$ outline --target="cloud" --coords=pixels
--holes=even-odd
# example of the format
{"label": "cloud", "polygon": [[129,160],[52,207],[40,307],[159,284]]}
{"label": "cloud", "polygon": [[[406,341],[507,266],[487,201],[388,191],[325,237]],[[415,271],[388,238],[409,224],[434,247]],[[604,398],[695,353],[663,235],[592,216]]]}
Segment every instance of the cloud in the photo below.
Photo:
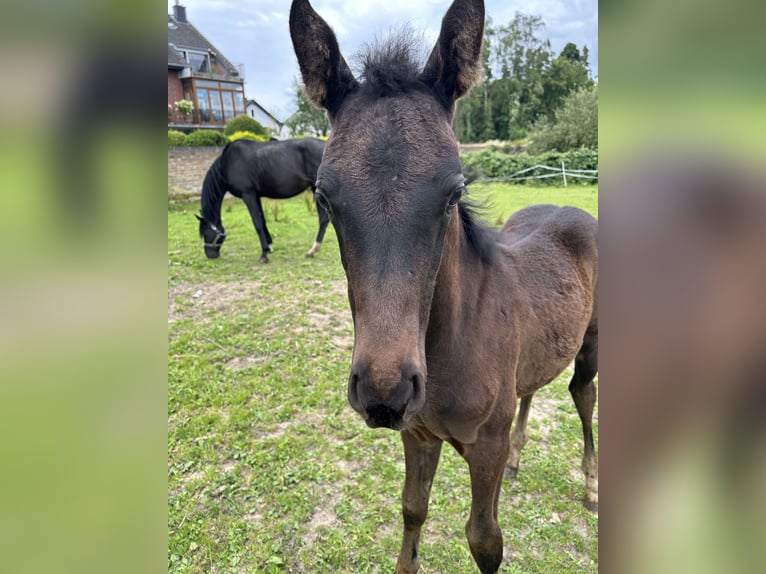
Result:
{"label": "cloud", "polygon": [[[244,63],[246,67],[246,96],[259,102],[282,119],[294,111],[293,98],[284,96],[292,93],[293,81],[299,74],[289,35],[288,21],[289,3],[285,0],[180,0],[186,6],[188,19],[234,64]],[[342,51],[350,62],[362,46],[401,24],[408,23],[416,33],[422,33],[426,50],[430,50],[437,37],[442,17],[451,3],[447,0],[312,0],[312,4],[335,31]],[[597,0],[529,0],[522,4],[510,3],[505,0],[486,0],[486,11],[496,24],[505,24],[512,20],[516,11],[541,15],[546,23],[546,33],[557,53],[570,41],[580,46],[587,44],[591,54],[591,66],[596,74],[598,53],[597,34]],[[168,13],[172,13],[173,0],[168,0]]]}

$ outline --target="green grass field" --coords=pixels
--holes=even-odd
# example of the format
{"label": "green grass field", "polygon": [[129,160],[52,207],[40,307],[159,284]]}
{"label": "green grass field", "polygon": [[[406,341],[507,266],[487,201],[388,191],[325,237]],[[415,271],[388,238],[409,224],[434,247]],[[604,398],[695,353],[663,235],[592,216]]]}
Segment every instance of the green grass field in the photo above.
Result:
{"label": "green grass field", "polygon": [[[346,402],[346,382],[349,373],[353,331],[335,233],[329,229],[321,252],[313,260],[303,257],[313,242],[318,222],[303,197],[279,202],[278,221],[273,221],[273,205],[266,208],[275,250],[268,265],[256,264],[261,248],[243,202],[229,197],[225,202],[222,216],[229,236],[218,260],[206,260],[197,231],[198,202],[171,203],[168,214],[168,321],[169,341],[168,486],[169,572],[350,573],[393,573],[401,535],[400,498],[404,474],[403,455],[398,432],[369,429]],[[582,507],[583,479],[579,466],[582,453],[581,427],[566,387],[572,372],[567,372],[535,396],[529,423],[530,440],[523,453],[518,480],[504,483],[498,520],[504,533],[505,556],[501,572],[554,573],[597,572],[598,563],[598,519]],[[433,487],[431,504],[420,547],[422,573],[456,574],[477,572],[463,532],[470,508],[468,465],[446,445]],[[524,204],[547,203],[578,205],[597,216],[597,187],[537,188],[490,184],[472,188],[472,196],[490,201],[486,218],[495,225]]]}

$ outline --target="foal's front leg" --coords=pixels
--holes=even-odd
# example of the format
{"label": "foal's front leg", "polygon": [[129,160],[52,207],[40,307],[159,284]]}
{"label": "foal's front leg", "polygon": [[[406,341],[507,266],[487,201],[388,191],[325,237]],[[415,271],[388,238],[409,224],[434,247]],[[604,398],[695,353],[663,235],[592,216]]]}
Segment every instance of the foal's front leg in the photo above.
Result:
{"label": "foal's front leg", "polygon": [[471,480],[472,499],[471,514],[465,529],[471,552],[482,574],[494,574],[498,571],[503,555],[503,538],[497,519],[499,498],[504,470],[509,454],[509,429],[508,425],[499,431],[483,431],[466,457],[469,465]]}
{"label": "foal's front leg", "polygon": [[404,524],[403,541],[396,567],[396,574],[415,574],[419,569],[418,550],[421,528],[427,516],[430,493],[433,480],[438,464],[442,445],[442,441],[438,439],[428,442],[421,441],[408,432],[404,430],[401,434],[404,446],[406,474],[404,487],[402,495],[402,511]]}

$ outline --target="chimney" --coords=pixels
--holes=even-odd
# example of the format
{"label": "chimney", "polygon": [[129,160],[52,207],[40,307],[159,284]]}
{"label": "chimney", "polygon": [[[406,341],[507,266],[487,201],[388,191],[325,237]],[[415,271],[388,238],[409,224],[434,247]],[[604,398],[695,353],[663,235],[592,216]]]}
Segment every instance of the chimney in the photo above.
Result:
{"label": "chimney", "polygon": [[186,8],[180,4],[180,0],[176,0],[176,2],[173,8],[174,17],[177,22],[185,23],[187,22],[186,13]]}

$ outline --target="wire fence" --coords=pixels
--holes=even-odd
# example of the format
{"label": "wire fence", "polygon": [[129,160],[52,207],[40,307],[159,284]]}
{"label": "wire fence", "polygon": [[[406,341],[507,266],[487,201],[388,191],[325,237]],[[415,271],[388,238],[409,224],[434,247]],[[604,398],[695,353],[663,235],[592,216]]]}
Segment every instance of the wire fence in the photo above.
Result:
{"label": "wire fence", "polygon": [[[524,169],[507,176],[502,176],[476,179],[475,182],[479,183],[499,181],[519,181],[559,177],[563,179],[564,187],[568,186],[567,178],[581,178],[594,180],[598,181],[598,174],[599,170],[573,169],[567,169],[562,160],[561,167],[552,167],[539,164]],[[524,175],[537,170],[543,170],[549,172],[530,175]]]}

